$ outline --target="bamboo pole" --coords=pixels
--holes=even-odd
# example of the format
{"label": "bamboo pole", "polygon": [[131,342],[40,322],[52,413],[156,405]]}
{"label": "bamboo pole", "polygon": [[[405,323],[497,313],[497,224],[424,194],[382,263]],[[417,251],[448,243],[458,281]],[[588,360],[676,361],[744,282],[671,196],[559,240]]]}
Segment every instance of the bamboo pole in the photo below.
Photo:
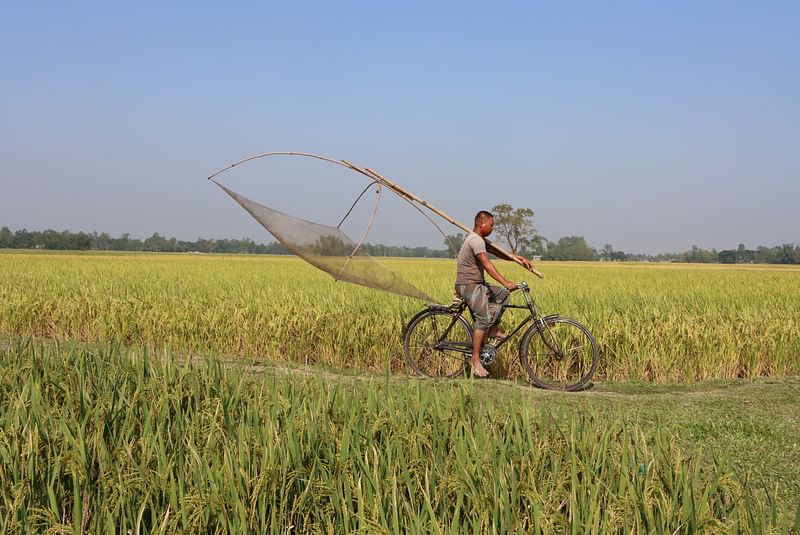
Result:
{"label": "bamboo pole", "polygon": [[[383,176],[379,173],[369,168],[364,168],[363,172],[378,181],[382,183],[402,196],[410,200],[418,203],[435,213],[450,223],[468,233],[473,230],[432,205]],[[510,257],[517,263],[531,272],[540,278],[544,278],[544,275],[533,267],[528,268],[511,253],[493,242],[489,242],[494,248]],[[349,166],[356,167],[348,162],[341,160]]]}

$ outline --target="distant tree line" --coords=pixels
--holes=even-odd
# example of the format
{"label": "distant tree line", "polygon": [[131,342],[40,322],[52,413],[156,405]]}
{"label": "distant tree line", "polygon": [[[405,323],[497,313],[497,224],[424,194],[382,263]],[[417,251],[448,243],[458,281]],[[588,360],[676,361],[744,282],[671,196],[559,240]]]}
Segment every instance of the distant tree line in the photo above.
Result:
{"label": "distant tree line", "polygon": [[[717,251],[716,249],[706,250],[693,246],[691,250],[680,253],[666,253],[655,255],[636,254],[615,250],[611,244],[605,244],[602,249],[595,249],[581,236],[566,236],[552,242],[537,234],[531,225],[525,229],[530,235],[507,230],[493,237],[503,246],[528,257],[539,257],[544,260],[595,261],[644,261],[710,263],[731,263],[800,264],[800,246],[785,244],[773,247],[760,246],[755,249],[748,249],[740,243],[737,249]],[[163,237],[157,233],[144,240],[133,238],[127,232],[116,238],[107,233],[58,231],[50,229],[44,231],[12,230],[5,226],[0,229],[0,249],[34,249],[57,250],[170,252],[181,253],[189,252],[243,254],[292,254],[279,242],[261,244],[247,238],[237,239],[214,239],[198,238],[195,242]],[[372,256],[441,258],[454,257],[466,238],[463,233],[446,236],[443,249],[365,243],[361,246]],[[524,217],[533,217],[525,212]]]}
{"label": "distant tree line", "polygon": [[[651,255],[625,252],[616,250],[608,243],[600,251],[590,246],[583,236],[568,236],[560,238],[556,243],[545,239],[543,249],[536,251],[523,250],[517,252],[527,257],[537,256],[544,260],[567,261],[627,261],[703,263],[741,264],[748,263],[771,264],[800,264],[800,247],[792,243],[772,247],[760,246],[753,250],[747,249],[741,243],[737,249],[717,251],[716,249],[705,250],[693,245],[691,250],[679,253],[666,253]],[[459,248],[465,239],[465,235],[460,233],[449,237],[450,241]],[[454,250],[448,249],[451,257],[455,256]]]}
{"label": "distant tree line", "polygon": [[441,250],[424,247],[390,246],[390,245],[365,243],[363,246],[368,253],[372,256],[407,257],[436,258],[447,258],[451,256],[447,249]]}
{"label": "distant tree line", "polygon": [[[236,239],[213,239],[199,238],[195,241],[187,241],[164,237],[157,233],[144,240],[133,238],[127,232],[118,237],[113,237],[107,233],[58,231],[50,229],[43,231],[30,231],[22,229],[13,232],[5,226],[0,229],[0,249],[33,249],[56,250],[169,252],[184,253],[189,252],[243,254],[291,254],[279,241],[261,245],[248,238]],[[372,256],[447,258],[449,254],[447,250],[439,250],[422,247],[395,246],[365,243],[361,246]],[[329,244],[320,244],[324,248],[336,247]]]}
{"label": "distant tree line", "polygon": [[210,239],[200,238],[195,241],[186,241],[163,237],[157,233],[144,240],[133,238],[127,232],[116,238],[107,233],[58,231],[50,229],[43,231],[30,231],[23,229],[13,232],[7,227],[1,227],[0,232],[0,248],[21,249],[69,250],[88,251],[126,251],[173,252],[236,253],[263,254],[290,254],[284,246],[276,242],[265,245],[256,243],[248,238],[238,239]]}
{"label": "distant tree line", "polygon": [[[609,244],[598,250],[588,244],[583,236],[567,236],[559,238],[556,242],[547,240],[537,232],[532,220],[534,213],[530,208],[514,208],[508,204],[501,204],[493,207],[491,211],[495,217],[494,233],[492,239],[497,240],[499,245],[507,247],[513,252],[530,258],[539,257],[544,260],[597,261],[661,261],[703,263],[751,263],[800,264],[800,247],[790,244],[785,244],[771,248],[762,246],[752,250],[747,249],[744,244],[739,244],[737,250],[709,251],[693,246],[691,250],[680,253],[667,253],[656,255],[631,254],[616,250]],[[444,244],[451,257],[456,255],[466,237],[464,233],[446,236]]]}

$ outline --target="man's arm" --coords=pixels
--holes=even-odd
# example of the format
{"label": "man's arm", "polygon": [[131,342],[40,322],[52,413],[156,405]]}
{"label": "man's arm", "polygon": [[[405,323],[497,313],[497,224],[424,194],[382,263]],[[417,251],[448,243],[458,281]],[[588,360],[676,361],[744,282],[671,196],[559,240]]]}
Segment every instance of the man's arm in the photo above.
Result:
{"label": "man's arm", "polygon": [[520,255],[514,255],[499,248],[487,240],[485,240],[487,251],[502,259],[514,262],[518,262],[528,269],[532,269],[533,263],[526,258]]}
{"label": "man's arm", "polygon": [[509,290],[516,289],[517,285],[516,283],[507,279],[501,275],[489,258],[487,253],[480,253],[476,255],[476,259],[483,267],[486,272],[495,280]]}

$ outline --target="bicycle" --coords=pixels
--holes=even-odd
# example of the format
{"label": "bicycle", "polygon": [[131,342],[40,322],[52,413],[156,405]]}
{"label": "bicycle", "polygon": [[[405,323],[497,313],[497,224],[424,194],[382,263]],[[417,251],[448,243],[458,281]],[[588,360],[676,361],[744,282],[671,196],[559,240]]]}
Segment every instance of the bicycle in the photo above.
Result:
{"label": "bicycle", "polygon": [[[505,337],[493,344],[483,343],[480,360],[485,367],[495,362],[498,350],[521,330],[526,324],[532,323],[524,333],[519,344],[519,357],[521,363],[535,385],[543,389],[574,391],[584,388],[591,379],[598,365],[599,355],[595,339],[587,327],[576,321],[557,314],[542,316],[539,308],[531,296],[528,284],[522,280],[516,289],[523,291],[525,305],[505,304],[504,309],[526,309],[530,313]],[[472,354],[473,328],[463,314],[468,308],[466,303],[462,300],[450,306],[430,305],[412,317],[403,330],[403,345],[406,358],[414,371],[423,376],[453,378],[464,374],[468,361]]]}

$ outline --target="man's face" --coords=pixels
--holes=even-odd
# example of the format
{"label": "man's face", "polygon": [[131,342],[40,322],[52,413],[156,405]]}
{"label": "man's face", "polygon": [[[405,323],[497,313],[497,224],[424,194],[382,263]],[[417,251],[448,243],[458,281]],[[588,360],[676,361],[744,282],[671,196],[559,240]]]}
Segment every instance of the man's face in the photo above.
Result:
{"label": "man's face", "polygon": [[492,233],[494,225],[494,218],[487,218],[480,223],[480,227],[482,231],[481,234],[483,237],[487,237]]}

